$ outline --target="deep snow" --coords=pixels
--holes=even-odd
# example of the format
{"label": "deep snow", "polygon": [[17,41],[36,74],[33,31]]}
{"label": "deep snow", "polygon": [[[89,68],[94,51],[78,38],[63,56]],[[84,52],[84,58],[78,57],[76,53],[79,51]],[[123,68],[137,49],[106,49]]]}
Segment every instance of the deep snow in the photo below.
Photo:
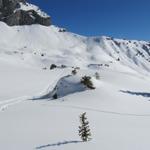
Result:
{"label": "deep snow", "polygon": [[[149,56],[149,42],[132,40],[134,41],[114,39],[107,37],[93,37],[89,38],[81,36],[68,32],[59,32],[59,28],[54,26],[48,27],[37,25],[17,27],[9,27],[3,23],[0,23],[0,32],[1,36],[0,45],[0,133],[0,149],[5,150],[30,150],[35,149],[56,150],[92,150],[90,149],[99,150],[139,150],[143,149],[146,150],[150,148],[150,136],[149,132],[150,120],[150,101]],[[59,81],[72,72],[72,66],[76,67],[80,67],[77,74],[77,78],[70,78],[64,81],[71,87],[69,88],[60,87],[63,92],[63,97],[56,100],[46,99],[33,99],[44,95],[52,91],[56,85],[60,86]],[[90,125],[92,136],[92,141],[86,143],[82,143],[78,135],[79,115],[86,111]],[[84,90],[81,92],[74,91],[68,94],[65,93],[72,89],[79,89],[79,77],[86,75],[93,76],[97,71],[100,75],[100,80],[93,79],[96,90]],[[49,68],[52,63],[69,66],[63,69],[59,68],[50,71]],[[48,69],[41,69],[46,66]]]}

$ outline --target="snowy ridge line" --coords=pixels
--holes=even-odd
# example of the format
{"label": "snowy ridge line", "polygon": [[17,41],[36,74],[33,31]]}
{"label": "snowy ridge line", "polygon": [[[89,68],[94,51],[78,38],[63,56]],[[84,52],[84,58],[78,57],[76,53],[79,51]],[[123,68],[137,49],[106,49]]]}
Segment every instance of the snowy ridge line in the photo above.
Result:
{"label": "snowy ridge line", "polygon": [[[49,85],[47,87],[45,91],[45,95],[46,95],[50,92],[49,91],[53,89],[60,78],[66,75],[66,71],[65,74],[63,71],[61,74],[57,76],[55,80]],[[41,94],[43,94],[42,92]]]}
{"label": "snowy ridge line", "polygon": [[130,113],[122,113],[113,111],[109,111],[97,109],[87,107],[83,107],[70,105],[47,105],[43,104],[44,106],[51,107],[59,107],[70,108],[84,110],[85,109],[89,111],[99,112],[100,113],[111,114],[125,116],[129,116],[144,117],[150,117],[150,114],[136,114],[132,113],[134,114]]}
{"label": "snowy ridge line", "polygon": [[28,99],[30,97],[28,96],[21,96],[23,97],[14,98],[7,100],[2,101],[4,102],[0,102],[0,111],[3,111],[7,108],[9,108],[7,107],[21,102]]}
{"label": "snowy ridge line", "polygon": [[49,95],[49,91],[52,91],[53,89],[56,85],[60,78],[68,74],[65,72],[66,73],[63,72],[55,78],[55,80],[42,91],[38,94],[36,95],[38,96],[32,96],[34,97],[30,98],[31,100],[42,99],[43,97],[43,99],[47,97]]}

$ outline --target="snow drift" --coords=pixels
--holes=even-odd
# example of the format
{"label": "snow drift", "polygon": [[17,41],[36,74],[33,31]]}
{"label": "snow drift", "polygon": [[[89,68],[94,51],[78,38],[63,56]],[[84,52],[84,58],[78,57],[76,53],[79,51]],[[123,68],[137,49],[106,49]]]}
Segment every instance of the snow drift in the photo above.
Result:
{"label": "snow drift", "polygon": [[[33,100],[46,99],[56,99],[60,98],[73,94],[80,92],[82,92],[86,90],[91,90],[97,88],[94,86],[99,85],[95,83],[99,81],[96,81],[96,79],[92,78],[89,76],[84,76],[83,77],[80,75],[67,75],[62,77],[57,81],[57,82],[54,88],[50,92],[48,89],[48,92],[43,95],[36,97],[33,98]],[[90,83],[89,82],[87,83],[83,82],[83,80],[85,77],[88,78],[88,77],[91,79],[89,79]]]}

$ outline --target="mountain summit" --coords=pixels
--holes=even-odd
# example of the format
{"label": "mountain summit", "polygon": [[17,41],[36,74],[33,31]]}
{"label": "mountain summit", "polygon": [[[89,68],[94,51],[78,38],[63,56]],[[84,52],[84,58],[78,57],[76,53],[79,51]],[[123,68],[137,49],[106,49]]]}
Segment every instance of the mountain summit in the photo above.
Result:
{"label": "mountain summit", "polygon": [[0,0],[0,21],[2,21],[6,23],[7,25],[12,26],[19,25],[23,25],[40,24],[45,26],[49,26],[51,25],[51,21],[50,16],[49,16],[45,13],[41,11],[38,7],[32,4],[27,3],[26,0]]}

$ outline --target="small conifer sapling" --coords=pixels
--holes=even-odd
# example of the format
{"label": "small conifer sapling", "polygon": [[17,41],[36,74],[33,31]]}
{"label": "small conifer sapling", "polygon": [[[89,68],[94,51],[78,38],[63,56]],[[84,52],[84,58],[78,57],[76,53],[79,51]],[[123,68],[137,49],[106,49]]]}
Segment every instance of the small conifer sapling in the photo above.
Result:
{"label": "small conifer sapling", "polygon": [[87,141],[91,140],[91,135],[89,126],[89,122],[87,121],[86,112],[80,115],[80,120],[81,126],[79,126],[79,135],[81,138],[83,142],[87,142]]}
{"label": "small conifer sapling", "polygon": [[87,88],[91,89],[95,89],[95,88],[92,81],[90,76],[84,76],[83,78],[82,76],[81,83],[87,87]]}

